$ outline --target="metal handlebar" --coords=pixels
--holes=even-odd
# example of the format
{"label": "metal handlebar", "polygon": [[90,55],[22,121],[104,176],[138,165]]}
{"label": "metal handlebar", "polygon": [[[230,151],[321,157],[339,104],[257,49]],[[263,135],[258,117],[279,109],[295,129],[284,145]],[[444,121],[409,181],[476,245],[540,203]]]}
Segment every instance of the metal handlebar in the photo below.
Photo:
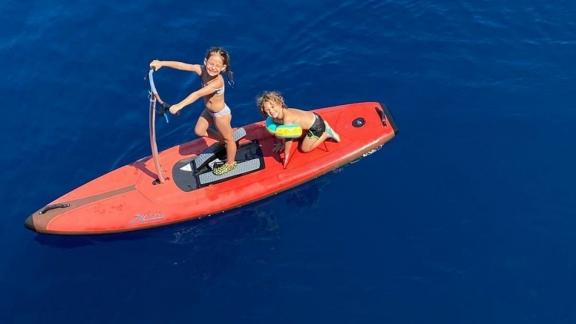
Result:
{"label": "metal handlebar", "polygon": [[166,123],[169,123],[169,120],[167,112],[169,111],[170,104],[168,104],[162,100],[156,88],[153,76],[155,70],[151,68],[148,73],[148,78],[150,86],[150,92],[151,100],[152,102],[153,98],[160,103],[160,109],[157,109],[155,103],[154,105],[155,111],[160,114],[164,116]]}
{"label": "metal handlebar", "polygon": [[163,184],[166,180],[163,174],[162,168],[160,162],[156,139],[155,120],[155,116],[158,111],[156,107],[158,101],[163,108],[162,113],[168,123],[168,118],[166,112],[166,106],[170,107],[166,103],[162,101],[158,93],[154,82],[153,75],[154,70],[150,68],[148,75],[150,86],[150,95],[149,118],[149,134],[151,150],[155,168],[156,168],[157,178],[153,183],[156,184]]}
{"label": "metal handlebar", "polygon": [[154,95],[159,97],[154,81],[153,75],[154,71],[155,70],[151,68],[148,73],[148,77],[151,90],[151,91]]}

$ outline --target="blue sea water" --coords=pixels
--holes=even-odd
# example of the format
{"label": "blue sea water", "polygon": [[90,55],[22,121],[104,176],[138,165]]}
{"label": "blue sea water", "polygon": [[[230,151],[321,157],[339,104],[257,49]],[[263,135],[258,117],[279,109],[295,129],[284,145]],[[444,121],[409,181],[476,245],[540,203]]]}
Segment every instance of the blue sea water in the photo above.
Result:
{"label": "blue sea water", "polygon": [[[0,3],[0,44],[2,117],[0,166],[4,173],[0,204],[5,207],[0,232],[0,323],[533,323],[576,323],[576,146],[573,126],[576,121],[576,98],[573,93],[576,76],[576,1],[325,1],[143,1],[128,3],[105,1],[4,1]],[[297,188],[249,206],[204,219],[143,232],[93,237],[59,237],[34,234],[22,226],[27,215],[66,192],[98,176],[149,154],[146,73],[149,61],[155,58],[200,62],[206,49],[217,44],[230,50],[236,85],[226,91],[236,127],[261,119],[253,99],[263,90],[280,90],[290,106],[308,109],[360,101],[381,101],[391,109],[401,133],[376,154]],[[159,147],[163,149],[194,138],[192,126],[201,108],[199,102],[168,123],[158,123]],[[198,87],[198,79],[183,72],[162,70],[157,79],[164,98],[174,102]]]}

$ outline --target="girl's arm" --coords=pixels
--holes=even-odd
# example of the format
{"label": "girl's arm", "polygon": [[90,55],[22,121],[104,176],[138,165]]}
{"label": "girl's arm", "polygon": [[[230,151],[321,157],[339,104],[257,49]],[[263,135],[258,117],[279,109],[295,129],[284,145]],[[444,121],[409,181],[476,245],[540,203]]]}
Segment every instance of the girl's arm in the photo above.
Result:
{"label": "girl's arm", "polygon": [[193,103],[200,98],[211,94],[217,90],[211,83],[198,90],[193,92],[180,102],[171,106],[169,110],[173,115],[187,106]]}
{"label": "girl's arm", "polygon": [[156,70],[160,69],[162,67],[168,67],[179,70],[186,71],[194,72],[199,75],[201,75],[201,66],[197,64],[190,64],[177,61],[166,61],[154,60],[150,63],[150,67],[155,69]]}

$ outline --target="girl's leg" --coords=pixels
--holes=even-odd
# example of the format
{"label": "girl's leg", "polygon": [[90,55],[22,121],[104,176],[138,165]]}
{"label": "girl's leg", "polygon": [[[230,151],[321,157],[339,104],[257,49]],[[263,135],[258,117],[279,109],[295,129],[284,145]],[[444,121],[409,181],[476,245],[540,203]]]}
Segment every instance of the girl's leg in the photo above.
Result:
{"label": "girl's leg", "polygon": [[214,123],[226,147],[227,159],[226,164],[231,165],[235,163],[237,148],[236,144],[233,138],[233,130],[231,126],[231,121],[232,117],[231,114],[230,114],[214,118]]}
{"label": "girl's leg", "polygon": [[208,127],[212,124],[213,118],[208,111],[204,109],[197,121],[194,131],[197,136],[204,137],[209,137],[217,140],[222,142],[222,137],[218,133]]}

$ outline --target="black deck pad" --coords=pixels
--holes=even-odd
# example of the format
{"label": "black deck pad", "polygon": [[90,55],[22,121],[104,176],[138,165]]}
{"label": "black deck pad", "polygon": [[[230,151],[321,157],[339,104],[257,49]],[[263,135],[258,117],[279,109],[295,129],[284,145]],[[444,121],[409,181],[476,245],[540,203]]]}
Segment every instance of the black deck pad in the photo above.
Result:
{"label": "black deck pad", "polygon": [[[209,147],[195,158],[194,163],[195,167],[199,169],[203,167],[205,163],[211,161],[216,153],[220,151],[224,148],[224,144],[218,142]],[[247,134],[244,128],[237,128],[233,133],[233,139],[237,142]]]}
{"label": "black deck pad", "polygon": [[[174,181],[181,190],[187,192],[209,185],[229,180],[240,176],[244,176],[251,173],[265,168],[263,154],[258,141],[254,141],[238,147],[236,157],[237,165],[235,169],[222,175],[214,175],[210,166],[211,162],[217,159],[224,161],[226,160],[225,146],[220,146],[220,149],[210,152],[210,158],[202,161],[200,169],[196,167],[195,160],[204,155],[201,154],[194,158],[188,158],[177,162],[174,166],[172,172]],[[213,149],[212,146],[207,149]]]}

